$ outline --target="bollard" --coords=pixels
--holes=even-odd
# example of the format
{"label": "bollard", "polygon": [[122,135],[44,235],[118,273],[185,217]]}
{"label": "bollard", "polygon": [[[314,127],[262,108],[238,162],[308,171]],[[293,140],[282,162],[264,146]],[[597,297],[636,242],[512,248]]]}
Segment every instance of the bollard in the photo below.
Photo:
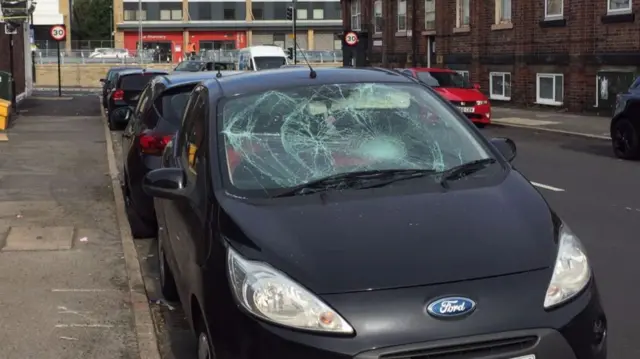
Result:
{"label": "bollard", "polygon": [[11,110],[11,102],[7,100],[1,99],[0,100],[0,131],[7,129],[8,125],[9,125],[9,121]]}

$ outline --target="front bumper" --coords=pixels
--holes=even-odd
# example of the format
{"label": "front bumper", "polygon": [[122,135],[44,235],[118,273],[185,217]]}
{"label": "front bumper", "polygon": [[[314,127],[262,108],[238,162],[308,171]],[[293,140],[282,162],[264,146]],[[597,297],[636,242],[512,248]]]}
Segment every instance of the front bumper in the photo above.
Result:
{"label": "front bumper", "polygon": [[[534,359],[526,355],[535,355],[535,359],[606,359],[606,319],[594,281],[582,294],[557,309],[546,311],[542,308],[543,295],[530,288],[540,289],[540,283],[548,283],[549,271],[541,270],[516,275],[416,288],[321,296],[330,306],[338,309],[358,333],[353,337],[323,336],[295,331],[271,325],[255,319],[236,308],[234,331],[225,331],[222,339],[233,354],[242,359],[304,358],[309,359],[494,359]],[[429,317],[424,311],[424,307],[433,296],[431,293],[459,294],[476,293],[470,297],[477,299],[477,310],[466,318],[442,320]],[[228,329],[226,325],[217,331]]]}

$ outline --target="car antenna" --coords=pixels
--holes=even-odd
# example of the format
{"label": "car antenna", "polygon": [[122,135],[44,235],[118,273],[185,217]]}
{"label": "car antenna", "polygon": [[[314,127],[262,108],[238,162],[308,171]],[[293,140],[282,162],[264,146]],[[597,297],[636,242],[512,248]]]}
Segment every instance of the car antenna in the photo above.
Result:
{"label": "car antenna", "polygon": [[306,64],[308,67],[310,71],[309,76],[311,79],[315,79],[317,76],[317,74],[308,61],[305,54],[304,53],[300,48],[296,40],[294,43],[297,49],[300,50],[301,54],[302,54]]}

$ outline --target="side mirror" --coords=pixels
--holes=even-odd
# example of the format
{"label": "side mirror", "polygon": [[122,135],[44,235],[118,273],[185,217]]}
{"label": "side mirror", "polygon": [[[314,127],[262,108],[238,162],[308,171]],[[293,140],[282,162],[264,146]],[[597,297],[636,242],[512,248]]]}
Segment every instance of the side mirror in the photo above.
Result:
{"label": "side mirror", "polygon": [[490,141],[506,159],[510,162],[515,158],[517,154],[517,150],[516,145],[514,141],[508,138],[492,138]]}
{"label": "side mirror", "polygon": [[476,90],[480,90],[481,88],[479,84],[474,84],[473,86]]}
{"label": "side mirror", "polygon": [[150,172],[144,177],[142,186],[145,193],[153,197],[168,199],[179,199],[184,197],[184,171],[178,168],[160,168]]}

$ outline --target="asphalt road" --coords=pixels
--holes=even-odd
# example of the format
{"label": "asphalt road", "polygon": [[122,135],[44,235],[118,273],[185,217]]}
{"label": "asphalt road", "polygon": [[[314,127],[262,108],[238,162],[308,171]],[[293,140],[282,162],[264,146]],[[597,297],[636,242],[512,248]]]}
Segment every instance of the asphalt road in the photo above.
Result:
{"label": "asphalt road", "polygon": [[[635,319],[636,298],[640,297],[640,288],[636,274],[640,272],[640,262],[635,259],[640,250],[640,241],[635,240],[640,232],[640,192],[636,188],[640,180],[640,163],[622,161],[613,157],[609,142],[515,128],[490,128],[482,131],[488,137],[509,137],[517,143],[518,155],[514,162],[515,167],[537,186],[549,203],[583,241],[590,256],[609,321],[609,358],[620,359],[640,359],[640,344],[636,339],[640,334],[640,322]],[[155,317],[163,359],[195,357],[194,347],[183,312],[177,303],[165,303],[161,301],[151,307]],[[155,253],[155,239],[136,241],[151,301],[161,298],[157,289],[157,271]],[[114,145],[119,158],[119,133],[113,133]]]}
{"label": "asphalt road", "polygon": [[637,258],[640,248],[639,234],[640,230],[640,163],[619,160],[613,157],[610,142],[510,128],[499,129],[494,128],[483,131],[487,137],[509,137],[515,141],[518,149],[518,155],[514,162],[515,167],[531,181],[552,189],[539,189],[550,204],[584,243],[590,256],[609,323],[609,358],[620,359],[635,359],[640,357],[640,344],[637,339],[640,334],[640,321],[634,319],[637,299],[640,295],[640,282],[637,275],[640,271],[640,262]]}

